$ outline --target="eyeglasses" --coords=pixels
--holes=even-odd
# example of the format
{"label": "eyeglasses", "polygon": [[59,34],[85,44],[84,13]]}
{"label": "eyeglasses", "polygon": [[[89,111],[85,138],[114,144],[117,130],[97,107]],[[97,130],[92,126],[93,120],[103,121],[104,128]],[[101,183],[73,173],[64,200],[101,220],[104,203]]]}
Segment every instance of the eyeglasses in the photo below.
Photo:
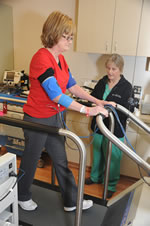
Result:
{"label": "eyeglasses", "polygon": [[74,36],[73,38],[73,36],[68,36],[62,35],[62,37],[66,39],[68,41],[73,41]]}

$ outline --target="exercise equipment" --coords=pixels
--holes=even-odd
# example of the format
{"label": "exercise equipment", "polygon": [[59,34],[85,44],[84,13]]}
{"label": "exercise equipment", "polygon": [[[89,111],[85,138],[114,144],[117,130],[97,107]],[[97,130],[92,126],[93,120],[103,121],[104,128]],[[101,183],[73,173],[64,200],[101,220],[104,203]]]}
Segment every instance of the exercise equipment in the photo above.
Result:
{"label": "exercise equipment", "polygon": [[[138,226],[136,223],[142,219],[140,214],[144,214],[145,220],[144,225],[148,225],[150,221],[150,218],[148,213],[150,209],[150,205],[147,199],[150,195],[150,188],[142,179],[115,197],[108,201],[106,199],[107,187],[107,183],[105,185],[106,192],[104,194],[103,201],[101,205],[101,213],[99,213],[100,220],[99,221],[101,226],[108,226],[113,225],[117,226],[130,225]],[[82,219],[82,206],[84,183],[85,176],[86,158],[86,152],[85,147],[83,143],[77,135],[69,131],[64,129],[60,129],[38,124],[36,123],[26,122],[18,119],[14,119],[6,117],[0,117],[0,123],[21,128],[34,130],[42,132],[51,133],[58,133],[59,135],[66,136],[73,140],[76,144],[79,150],[79,167],[78,188],[77,207],[76,211],[75,216],[74,226],[87,226],[93,224],[97,226],[94,222],[94,219],[85,223],[84,219]],[[103,122],[104,117],[100,113],[96,118],[97,123],[103,134],[113,143],[117,146],[135,162],[146,171],[150,174],[150,165],[134,152],[126,145],[116,138],[110,130],[106,128]],[[150,133],[150,128],[144,123],[123,107],[117,104],[116,109],[121,111],[127,115],[134,123],[143,128],[146,132]],[[144,179],[149,182],[149,178],[147,177]],[[107,173],[106,180],[107,181],[109,173]],[[56,226],[57,224],[57,212],[56,214]],[[88,213],[90,219],[90,209]],[[110,111],[109,115],[112,113]],[[71,226],[70,224],[66,226]]]}

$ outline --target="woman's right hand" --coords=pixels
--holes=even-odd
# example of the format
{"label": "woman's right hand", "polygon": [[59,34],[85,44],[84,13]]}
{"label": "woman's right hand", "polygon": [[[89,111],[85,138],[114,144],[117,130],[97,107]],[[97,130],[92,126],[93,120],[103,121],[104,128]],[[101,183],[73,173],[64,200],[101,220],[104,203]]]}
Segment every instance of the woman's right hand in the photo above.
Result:
{"label": "woman's right hand", "polygon": [[108,112],[104,107],[98,106],[94,106],[96,107],[87,107],[87,109],[86,110],[88,115],[91,116],[95,116],[99,114],[100,113],[104,115],[106,117],[108,117]]}

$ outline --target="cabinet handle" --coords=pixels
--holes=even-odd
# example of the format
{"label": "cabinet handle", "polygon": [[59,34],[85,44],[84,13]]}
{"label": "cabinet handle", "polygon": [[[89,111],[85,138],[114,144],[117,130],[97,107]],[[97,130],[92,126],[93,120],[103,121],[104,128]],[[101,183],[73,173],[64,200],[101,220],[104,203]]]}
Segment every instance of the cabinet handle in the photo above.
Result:
{"label": "cabinet handle", "polygon": [[106,48],[105,49],[107,53],[108,50],[108,42],[106,42]]}
{"label": "cabinet handle", "polygon": [[115,42],[114,51],[117,52],[117,42]]}

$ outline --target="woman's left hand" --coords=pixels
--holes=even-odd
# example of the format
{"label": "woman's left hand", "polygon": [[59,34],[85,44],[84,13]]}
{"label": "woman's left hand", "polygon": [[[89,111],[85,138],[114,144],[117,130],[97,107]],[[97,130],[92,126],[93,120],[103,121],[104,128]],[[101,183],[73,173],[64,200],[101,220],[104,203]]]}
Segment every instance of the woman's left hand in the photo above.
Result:
{"label": "woman's left hand", "polygon": [[106,105],[113,105],[111,106],[116,107],[116,103],[111,101],[98,100],[96,103],[99,107],[100,106],[104,107]]}
{"label": "woman's left hand", "polygon": [[112,101],[103,101],[105,102],[104,105],[113,105],[111,106],[116,107],[116,103]]}

